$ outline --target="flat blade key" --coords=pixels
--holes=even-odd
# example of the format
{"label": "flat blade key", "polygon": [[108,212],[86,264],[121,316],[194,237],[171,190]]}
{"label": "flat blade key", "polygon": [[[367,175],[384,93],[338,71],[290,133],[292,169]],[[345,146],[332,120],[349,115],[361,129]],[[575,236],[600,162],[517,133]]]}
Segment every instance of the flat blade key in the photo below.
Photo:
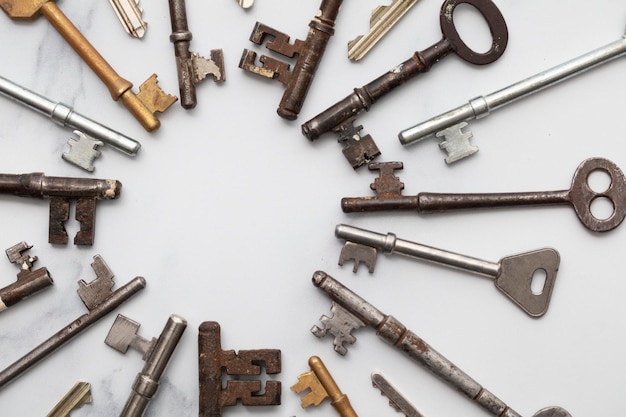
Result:
{"label": "flat blade key", "polygon": [[78,408],[79,408],[86,404],[90,404],[92,401],[91,386],[88,382],[77,382],[51,411],[46,417],[69,417],[71,412]]}

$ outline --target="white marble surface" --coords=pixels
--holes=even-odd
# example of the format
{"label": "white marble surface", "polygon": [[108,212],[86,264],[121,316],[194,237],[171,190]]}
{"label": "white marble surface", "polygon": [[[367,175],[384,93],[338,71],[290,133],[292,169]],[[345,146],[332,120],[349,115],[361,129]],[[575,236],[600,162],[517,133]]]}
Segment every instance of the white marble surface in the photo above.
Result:
{"label": "white marble surface", "polygon": [[[336,29],[298,122],[283,121],[274,113],[283,91],[280,85],[243,72],[237,66],[243,48],[265,51],[247,40],[256,20],[303,39],[320,1],[259,0],[246,12],[233,0],[187,2],[193,50],[207,56],[212,48],[223,48],[228,81],[220,87],[208,81],[198,88],[198,108],[187,112],[177,104],[163,116],[160,131],[148,135],[120,104],[112,102],[105,87],[42,17],[33,22],[13,22],[3,15],[0,20],[2,75],[90,116],[142,142],[143,148],[134,159],[106,147],[91,175],[60,160],[70,132],[7,100],[0,99],[0,172],[10,173],[43,172],[49,175],[120,179],[125,184],[120,200],[99,203],[94,247],[56,246],[47,243],[48,202],[0,195],[1,248],[25,240],[54,277],[56,285],[0,314],[1,369],[86,311],[76,293],[77,280],[94,278],[89,265],[94,254],[102,255],[116,275],[117,287],[139,274],[147,278],[147,289],[116,311],[140,322],[143,337],[157,336],[172,312],[187,318],[188,327],[146,416],[194,415],[198,414],[197,327],[204,320],[221,322],[224,349],[280,348],[283,354],[281,407],[230,407],[223,415],[333,415],[330,404],[302,411],[298,396],[289,390],[311,355],[320,355],[360,415],[396,415],[370,384],[369,373],[379,369],[397,385],[426,416],[484,416],[488,413],[379,340],[372,329],[361,329],[347,357],[334,354],[330,338],[319,340],[308,331],[321,315],[329,313],[330,300],[310,283],[314,270],[325,270],[385,312],[392,314],[525,417],[550,404],[565,407],[574,416],[620,415],[624,409],[626,285],[621,254],[626,238],[626,225],[604,235],[587,231],[568,207],[534,208],[423,216],[411,214],[344,215],[338,205],[342,196],[368,195],[373,176],[364,169],[353,172],[331,135],[313,144],[300,134],[300,124],[417,51],[439,40],[439,0],[422,0],[360,64],[347,61],[346,42],[365,31],[374,0],[345,1]],[[360,120],[382,149],[381,161],[404,160],[405,192],[436,191],[477,192],[568,188],[577,165],[588,157],[603,156],[626,168],[626,143],[623,130],[624,60],[616,61],[500,111],[473,125],[474,141],[481,149],[477,155],[448,167],[434,140],[404,149],[395,137],[402,129],[619,38],[623,34],[626,3],[616,0],[496,1],[508,23],[511,41],[501,61],[478,69],[452,56],[380,102]],[[547,246],[561,252],[561,267],[549,311],[542,319],[530,319],[498,292],[488,280],[438,266],[390,256],[382,256],[373,275],[336,265],[341,245],[332,232],[337,223],[347,223],[493,261],[507,255]],[[102,343],[116,315],[112,314],[0,391],[0,405],[4,416],[44,416],[77,380],[91,381],[94,401],[71,416],[117,416],[128,396],[133,379],[143,366],[139,353],[120,354]],[[108,1],[59,1],[59,5],[120,74],[138,85],[155,71],[164,90],[178,92],[167,2],[141,1],[149,26],[144,40],[132,39],[123,31]],[[467,10],[460,15],[461,33],[483,48],[488,34],[478,17]],[[3,285],[12,282],[18,269],[5,260],[0,265]],[[72,236],[78,227],[71,221],[67,226]]]}

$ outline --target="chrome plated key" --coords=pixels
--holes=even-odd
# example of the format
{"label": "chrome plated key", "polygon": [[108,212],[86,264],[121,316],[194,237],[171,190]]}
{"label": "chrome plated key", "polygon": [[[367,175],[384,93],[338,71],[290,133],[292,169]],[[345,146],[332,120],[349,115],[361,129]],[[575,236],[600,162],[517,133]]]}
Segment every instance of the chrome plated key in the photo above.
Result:
{"label": "chrome plated key", "polygon": [[445,160],[449,164],[473,154],[478,151],[477,147],[471,145],[469,139],[473,136],[471,132],[462,130],[470,120],[483,118],[489,115],[492,111],[579,74],[625,55],[626,51],[626,33],[622,38],[574,59],[544,71],[485,96],[481,96],[471,99],[468,103],[400,132],[398,136],[401,143],[405,145],[416,143],[434,135],[446,138],[438,145],[449,154]]}
{"label": "chrome plated key", "polygon": [[[604,232],[612,230],[620,225],[626,216],[626,179],[619,167],[609,160],[601,158],[591,158],[582,162],[575,172],[570,189],[557,191],[477,194],[464,194],[420,193],[414,196],[402,196],[404,185],[394,174],[394,170],[403,168],[402,162],[373,163],[369,165],[369,170],[380,170],[380,176],[369,187],[377,192],[375,197],[346,197],[341,200],[343,212],[385,211],[390,210],[415,210],[421,213],[429,213],[463,209],[539,205],[566,204],[571,206],[584,226],[595,232]],[[588,179],[593,171],[605,172],[610,178],[610,185],[605,191],[595,191],[588,185]],[[593,215],[590,205],[598,199],[607,199],[612,205],[613,211],[608,217],[598,218]]]}
{"label": "chrome plated key", "polygon": [[125,30],[128,34],[136,38],[142,38],[145,34],[147,23],[143,21],[142,16],[143,10],[138,6],[139,0],[109,0]]}
{"label": "chrome plated key", "polygon": [[77,382],[70,390],[51,411],[46,417],[69,417],[71,412],[78,408],[79,408],[86,404],[90,404],[92,401],[91,386],[88,382]]}
{"label": "chrome plated key", "polygon": [[348,43],[348,58],[355,61],[362,59],[395,24],[416,4],[418,0],[392,0],[391,4],[387,6],[382,5],[375,8],[372,12],[370,19],[370,29],[368,33],[357,37]]}
{"label": "chrome plated key", "polygon": [[[433,373],[451,385],[494,415],[500,417],[521,417],[521,415],[492,393],[483,387],[445,357],[431,347],[427,342],[411,331],[395,318],[380,311],[372,305],[329,275],[321,271],[316,271],[312,276],[313,285],[321,289],[333,300],[331,312],[341,312],[340,316],[334,315],[330,317],[324,316],[320,318],[323,327],[315,325],[311,330],[314,335],[321,338],[329,333],[334,336],[333,345],[336,352],[343,355],[347,353],[347,344],[355,343],[356,339],[351,333],[355,329],[368,325],[376,329],[376,333],[384,340]],[[567,411],[559,407],[547,407],[535,413],[533,417],[572,417]],[[345,317],[351,317],[351,321],[344,321]]]}
{"label": "chrome plated key", "polygon": [[379,372],[373,372],[371,375],[372,384],[381,391],[381,394],[388,398],[390,406],[396,410],[403,413],[407,417],[424,417],[424,415],[417,410],[415,406],[395,387]]}
{"label": "chrome plated key", "polygon": [[395,253],[467,271],[492,278],[496,287],[506,295],[526,313],[535,318],[544,315],[548,308],[560,261],[560,255],[555,249],[545,248],[505,257],[495,263],[396,238],[393,233],[382,234],[340,223],[334,231],[337,238],[346,240],[339,259],[339,265],[343,265],[346,261],[354,261],[353,272],[357,272],[358,267],[362,263],[368,267],[370,274],[374,271],[378,251],[391,254]]}

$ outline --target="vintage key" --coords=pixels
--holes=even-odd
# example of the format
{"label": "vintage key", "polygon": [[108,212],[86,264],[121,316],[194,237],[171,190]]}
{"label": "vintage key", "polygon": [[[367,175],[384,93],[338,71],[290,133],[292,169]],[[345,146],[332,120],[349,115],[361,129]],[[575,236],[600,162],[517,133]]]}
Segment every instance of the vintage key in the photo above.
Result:
{"label": "vintage key", "polygon": [[[302,132],[309,140],[315,140],[325,133],[332,131],[339,135],[338,141],[344,145],[343,153],[354,169],[366,164],[381,154],[370,134],[361,137],[362,125],[356,125],[356,116],[364,110],[369,111],[370,107],[382,97],[415,76],[428,71],[436,63],[449,54],[454,53],[469,63],[480,65],[485,65],[494,62],[504,53],[508,40],[508,33],[505,21],[496,5],[491,0],[445,0],[440,11],[440,24],[443,35],[443,39],[421,52],[416,52],[410,58],[361,88],[356,88],[353,93],[302,125]],[[474,7],[486,20],[492,36],[492,44],[490,50],[485,53],[478,53],[470,49],[462,40],[454,24],[453,15],[455,8],[462,4],[468,4]]]}
{"label": "vintage key", "polygon": [[69,417],[71,412],[78,408],[79,408],[86,404],[90,404],[92,401],[91,386],[88,382],[77,382],[70,390],[53,409],[46,417]]}
{"label": "vintage key", "polygon": [[355,61],[362,59],[372,48],[419,0],[392,0],[391,4],[387,6],[378,6],[372,12],[370,19],[370,29],[368,33],[357,37],[348,43],[348,58]]}
{"label": "vintage key", "polygon": [[[590,230],[597,232],[604,232],[612,230],[620,225],[626,215],[626,180],[621,170],[612,162],[603,158],[591,158],[581,162],[574,175],[571,188],[567,190],[540,192],[499,193],[483,194],[464,194],[420,193],[415,196],[402,196],[403,183],[392,172],[403,167],[402,162],[374,163],[369,166],[369,170],[380,170],[380,176],[370,186],[377,193],[376,197],[342,198],[341,204],[344,212],[384,211],[389,210],[415,210],[422,213],[429,213],[460,209],[559,204],[568,204],[574,209],[580,221]],[[588,179],[593,171],[604,171],[610,178],[611,182],[606,190],[597,192],[591,189],[588,183]],[[605,218],[598,218],[593,215],[590,205],[598,199],[606,199],[612,204],[613,210],[612,214]]]}
{"label": "vintage key", "polygon": [[305,408],[311,405],[318,406],[324,399],[328,398],[331,400],[331,404],[337,411],[341,417],[358,417],[348,398],[339,388],[334,379],[322,361],[318,356],[311,356],[308,362],[311,370],[298,376],[298,382],[291,387],[291,390],[299,394],[309,389],[309,392],[301,398],[301,407]]}
{"label": "vintage key", "polygon": [[189,47],[192,37],[192,33],[188,30],[188,26],[185,0],[169,0],[169,6],[171,21],[172,33],[170,36],[170,40],[174,45],[181,101],[181,106],[186,109],[193,109],[197,104],[196,91],[195,86],[202,81],[209,75],[217,82],[225,82],[224,62],[222,50],[218,49],[211,50],[211,59],[207,59],[194,52],[190,52]]}
{"label": "vintage key", "polygon": [[[439,264],[493,278],[495,286],[506,295],[526,313],[535,318],[544,315],[548,308],[560,261],[560,255],[555,249],[545,248],[505,257],[497,263],[487,261],[397,238],[393,233],[382,234],[340,223],[335,230],[336,237],[346,240],[339,259],[339,265],[343,265],[346,261],[354,261],[353,272],[357,272],[358,267],[362,263],[368,267],[370,274],[374,271],[378,251],[391,254],[395,253]],[[544,277],[542,288],[537,288],[541,282],[542,277]]]}
{"label": "vintage key", "polygon": [[121,99],[123,104],[147,131],[154,131],[160,126],[160,122],[154,113],[166,111],[178,98],[166,94],[158,87],[155,73],[142,84],[137,95],[132,90],[133,84],[119,76],[116,72],[63,13],[52,0],[3,0],[0,5],[10,18],[18,20],[33,20],[41,13],[64,38],[104,83],[108,88],[113,100]]}
{"label": "vintage key", "polygon": [[89,311],[61,329],[55,334],[5,369],[0,372],[0,388],[4,386],[53,352],[61,347],[126,301],[146,286],[146,280],[142,277],[136,277],[125,285],[116,290],[112,291],[114,285],[113,274],[100,255],[94,255],[94,261],[91,265],[96,275],[95,279],[88,283],[81,279],[78,283],[79,287],[77,292],[82,301]]}
{"label": "vintage key", "polygon": [[[323,290],[333,300],[331,312],[342,312],[339,316],[335,314],[331,317],[323,316],[319,319],[324,327],[314,326],[311,330],[314,335],[321,338],[328,333],[334,336],[334,350],[344,356],[347,352],[347,344],[355,343],[356,339],[351,333],[355,329],[368,325],[376,329],[376,333],[384,340],[404,353],[412,359],[451,385],[494,415],[500,417],[522,417],[492,393],[484,388],[450,361],[432,348],[429,344],[407,328],[395,318],[380,311],[332,277],[321,271],[316,271],[312,276],[313,285]],[[572,417],[567,411],[559,407],[547,407],[535,413],[533,417]],[[345,317],[351,317],[351,321],[344,321]]]}
{"label": "vintage key", "polygon": [[0,94],[37,112],[46,116],[61,126],[73,127],[76,138],[70,138],[69,144],[70,148],[69,152],[63,154],[63,159],[76,165],[88,171],[93,171],[93,160],[101,155],[97,147],[106,144],[126,154],[133,156],[138,152],[141,146],[139,142],[109,128],[76,112],[70,107],[62,103],[52,101],[5,78],[0,77]]}
{"label": "vintage key", "polygon": [[260,61],[264,66],[258,66],[254,63],[256,59],[256,53],[246,49],[243,53],[239,65],[244,70],[272,79],[276,79],[285,85],[285,90],[277,111],[279,116],[289,120],[295,120],[301,109],[329,40],[334,33],[335,20],[343,0],[322,0],[319,10],[314,18],[309,24],[310,29],[305,41],[296,40],[292,45],[289,41],[289,36],[263,24],[257,22],[250,38],[251,42],[261,45],[266,37],[274,38],[266,43],[266,47],[270,50],[287,57],[292,58],[297,55],[297,60],[290,72],[288,64],[266,56],[261,56]]}
{"label": "vintage key", "polygon": [[371,375],[372,384],[381,391],[381,394],[388,398],[390,406],[396,410],[403,413],[407,417],[424,417],[424,415],[417,410],[415,406],[384,377],[380,372],[373,372]]}
{"label": "vintage key", "polygon": [[50,199],[49,232],[48,242],[55,244],[67,244],[68,237],[64,224],[69,218],[69,206],[71,200],[76,200],[76,211],[75,218],[80,224],[80,229],[73,240],[75,245],[92,245],[95,232],[96,201],[101,200],[118,199],[122,185],[119,181],[111,179],[95,179],[46,176],[42,173],[31,173],[29,174],[0,174],[0,193],[13,194],[18,196]]}
{"label": "vintage key", "polygon": [[186,319],[176,315],[171,315],[158,339],[146,340],[137,334],[140,324],[122,315],[118,315],[105,340],[106,344],[125,354],[129,347],[133,347],[142,353],[145,364],[143,369],[137,376],[132,387],[132,393],[119,417],[141,417],[155,394],[159,386],[159,381],[187,325]]}
{"label": "vintage key", "polygon": [[618,58],[626,54],[626,34],[619,40],[523,80],[485,96],[481,96],[471,99],[468,103],[400,132],[398,136],[401,143],[405,145],[416,143],[433,135],[446,138],[438,145],[449,154],[445,160],[449,164],[473,154],[478,151],[477,147],[471,145],[469,139],[473,136],[471,132],[463,130],[467,121],[484,118],[489,115],[492,111],[579,74],[590,69]]}
{"label": "vintage key", "polygon": [[138,38],[142,38],[145,34],[147,23],[143,21],[142,16],[143,10],[138,6],[139,0],[109,0],[125,30],[131,36]]}
{"label": "vintage key", "polygon": [[33,271],[31,269],[33,265],[38,259],[35,255],[32,257],[24,253],[33,247],[25,242],[20,242],[5,251],[10,262],[15,264],[20,267],[20,271],[17,275],[17,281],[5,287],[0,289],[0,312],[29,296],[53,284],[53,280],[48,272],[47,268],[43,267]]}

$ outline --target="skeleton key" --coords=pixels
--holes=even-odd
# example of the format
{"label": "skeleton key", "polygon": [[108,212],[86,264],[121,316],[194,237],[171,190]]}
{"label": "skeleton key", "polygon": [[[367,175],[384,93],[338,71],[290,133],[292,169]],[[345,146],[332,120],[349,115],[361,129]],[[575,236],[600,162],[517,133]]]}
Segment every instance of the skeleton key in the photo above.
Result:
{"label": "skeleton key", "polygon": [[378,6],[372,12],[370,20],[370,31],[365,35],[359,36],[348,43],[348,58],[355,61],[362,59],[371,49],[408,11],[416,4],[418,0],[393,0],[390,6]]}
{"label": "skeleton key", "polygon": [[190,52],[189,47],[192,35],[188,28],[185,0],[169,0],[169,7],[171,20],[172,32],[170,36],[170,41],[174,44],[181,100],[181,106],[186,109],[193,109],[197,104],[196,91],[195,86],[202,81],[210,74],[216,82],[225,82],[223,53],[221,49],[211,50],[211,59],[204,58],[194,52]]}
{"label": "skeleton key", "polygon": [[61,347],[126,301],[146,286],[146,280],[142,277],[137,277],[115,291],[111,291],[114,285],[113,274],[100,255],[94,255],[94,261],[91,265],[97,277],[88,283],[81,279],[78,283],[79,287],[77,292],[89,312],[82,315],[5,369],[0,372],[0,388],[7,384],[50,354]]}
{"label": "skeleton key", "polygon": [[484,118],[493,111],[510,103],[551,86],[604,63],[609,62],[626,54],[626,34],[619,40],[523,80],[485,96],[481,96],[471,99],[468,103],[400,132],[398,136],[401,143],[405,145],[418,142],[431,136],[444,137],[445,141],[441,142],[439,146],[449,154],[445,161],[449,164],[471,155],[478,151],[477,147],[470,145],[469,140],[472,136],[471,132],[461,130],[467,125],[467,121]]}
{"label": "skeleton key", "polygon": [[323,0],[315,17],[309,24],[310,29],[305,41],[297,40],[292,44],[289,43],[289,36],[274,29],[257,22],[249,40],[257,44],[262,44],[266,36],[274,38],[266,43],[267,48],[291,59],[297,55],[297,60],[292,71],[289,71],[289,65],[285,63],[266,56],[259,57],[263,67],[255,66],[256,53],[246,49],[243,53],[239,65],[244,70],[272,79],[276,79],[285,85],[286,89],[277,110],[279,116],[289,120],[295,120],[300,112],[318,66],[325,51],[328,41],[334,33],[335,20],[343,0]]}
{"label": "skeleton key", "polygon": [[138,6],[139,0],[109,0],[125,30],[129,35],[138,38],[142,38],[145,34],[147,23],[143,21],[142,16],[143,10]]}
{"label": "skeleton key", "polygon": [[[442,40],[420,52],[415,52],[412,57],[363,87],[354,89],[353,93],[302,125],[302,132],[309,140],[315,140],[325,133],[332,131],[339,135],[338,141],[344,145],[343,153],[354,169],[368,163],[381,153],[370,135],[361,137],[362,126],[355,124],[357,115],[364,110],[368,112],[372,105],[389,92],[414,77],[429,70],[436,63],[449,54],[454,53],[469,63],[480,65],[485,65],[494,62],[504,53],[508,40],[508,33],[505,21],[496,5],[490,0],[445,0],[440,11],[440,24],[443,35]],[[490,50],[485,53],[478,53],[470,49],[462,40],[454,24],[453,15],[455,8],[462,4],[469,4],[482,14],[488,25],[493,39]]]}
{"label": "skeleton key", "polygon": [[381,394],[388,398],[390,406],[398,411],[403,413],[406,417],[424,417],[422,413],[419,412],[411,402],[407,400],[405,396],[400,392],[379,372],[373,372],[371,375],[372,384],[381,391]]}
{"label": "skeleton key", "polygon": [[[444,265],[493,278],[495,286],[506,295],[526,313],[535,318],[544,315],[548,308],[560,261],[559,253],[555,249],[545,248],[505,257],[497,263],[487,261],[396,238],[393,233],[383,234],[341,224],[335,228],[335,236],[346,241],[339,260],[339,265],[343,265],[346,261],[354,261],[353,272],[357,272],[358,267],[362,262],[368,267],[370,274],[374,271],[378,250],[390,254],[395,253]],[[539,270],[546,274],[542,289],[534,289],[532,285],[536,274]],[[543,275],[537,275],[537,281]]]}
{"label": "skeleton key", "polygon": [[233,350],[223,351],[221,345],[221,329],[219,323],[212,321],[206,321],[199,326],[198,343],[199,357],[199,417],[221,417],[223,407],[236,405],[239,401],[243,405],[252,406],[281,405],[281,381],[266,381],[264,390],[261,380],[242,379],[238,380],[227,380],[225,386],[222,382],[222,374],[237,376],[261,375],[261,364],[265,365],[266,374],[277,374],[281,372],[281,350],[275,349],[241,350],[237,352]]}
{"label": "skeleton key", "polygon": [[20,20],[33,20],[41,13],[64,38],[104,83],[108,88],[113,100],[121,99],[122,103],[141,124],[148,131],[156,130],[160,125],[158,118],[153,114],[156,112],[163,112],[173,104],[178,98],[165,94],[157,85],[156,75],[154,74],[140,86],[140,92],[136,95],[132,90],[133,84],[119,76],[116,72],[63,13],[52,0],[3,0],[0,5],[10,18]]}
{"label": "skeleton key", "polygon": [[85,404],[89,404],[92,402],[91,385],[86,382],[78,382],[69,391],[46,417],[69,417],[71,412],[76,409],[81,407]]}
{"label": "skeleton key", "polygon": [[[575,172],[570,190],[542,192],[473,194],[420,193],[415,196],[402,196],[403,183],[392,172],[403,167],[401,162],[370,164],[370,170],[380,170],[380,176],[369,186],[378,193],[376,197],[343,198],[341,204],[344,212],[380,211],[393,210],[414,210],[424,213],[462,209],[557,204],[567,204],[573,207],[580,221],[590,230],[597,232],[604,232],[612,230],[620,225],[626,215],[626,180],[621,170],[611,161],[601,158],[590,158],[580,164]],[[591,189],[588,183],[589,175],[595,171],[605,172],[610,178],[611,182],[606,190],[597,192]],[[599,198],[608,199],[614,208],[611,215],[602,219],[595,217],[591,210],[592,203]]]}
{"label": "skeleton key", "polygon": [[298,382],[291,387],[291,390],[299,394],[306,390],[311,390],[301,398],[301,407],[305,408],[311,405],[318,406],[325,398],[330,398],[331,404],[337,411],[341,417],[358,417],[347,396],[341,392],[334,379],[320,358],[316,356],[311,356],[308,362],[311,370],[298,376]]}
{"label": "skeleton key", "polygon": [[106,344],[125,354],[129,347],[133,347],[141,352],[146,363],[142,371],[138,374],[132,387],[132,392],[122,412],[119,417],[141,417],[158,388],[160,379],[187,325],[186,319],[176,315],[171,315],[158,339],[147,340],[136,334],[140,324],[122,315],[118,315],[105,340]]}
{"label": "skeleton key", "polygon": [[[324,337],[328,332],[334,336],[333,342],[335,351],[343,355],[348,352],[345,344],[355,343],[356,339],[351,333],[356,328],[368,325],[376,329],[376,333],[387,342],[398,349],[467,396],[476,402],[494,415],[500,417],[522,417],[492,393],[484,388],[450,361],[432,348],[429,344],[407,328],[395,318],[380,311],[332,277],[321,271],[316,271],[312,277],[313,285],[323,290],[333,301],[333,312],[342,311],[342,315],[329,317],[323,315],[320,320],[324,327],[313,326],[312,331],[317,337]],[[535,413],[533,417],[572,417],[567,411],[559,407],[547,407]],[[352,316],[353,320],[349,323],[343,320],[343,316]],[[355,327],[353,323],[360,323]]]}
{"label": "skeleton key", "polygon": [[49,274],[47,268],[43,267],[31,272],[31,268],[38,258],[36,256],[32,257],[23,253],[33,247],[25,242],[21,242],[5,250],[10,263],[14,263],[20,267],[20,271],[17,275],[17,282],[0,289],[0,313],[25,298],[53,284],[53,280]]}
{"label": "skeleton key", "polygon": [[44,173],[32,173],[28,174],[0,174],[0,193],[4,193],[27,197],[42,198],[50,198],[49,233],[48,242],[55,244],[67,244],[68,236],[64,226],[69,217],[69,205],[71,200],[76,200],[76,219],[80,224],[80,229],[74,239],[74,244],[81,245],[92,245],[95,232],[96,201],[101,200],[117,199],[120,195],[122,184],[116,180],[111,180],[44,176]]}

